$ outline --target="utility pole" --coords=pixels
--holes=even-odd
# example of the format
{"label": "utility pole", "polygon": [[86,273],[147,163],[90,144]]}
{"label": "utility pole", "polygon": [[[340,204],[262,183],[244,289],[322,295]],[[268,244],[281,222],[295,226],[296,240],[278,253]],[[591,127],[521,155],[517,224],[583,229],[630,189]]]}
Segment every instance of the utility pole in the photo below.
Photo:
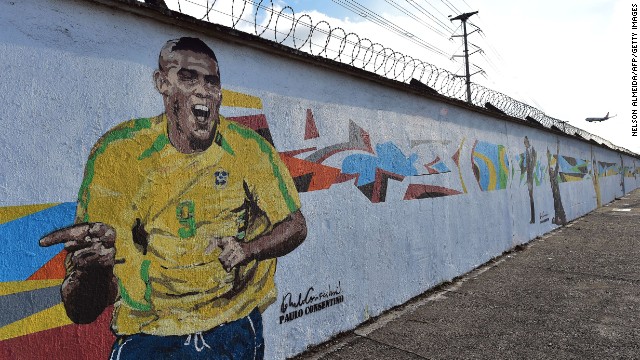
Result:
{"label": "utility pole", "polygon": [[[465,49],[464,51],[466,74],[465,72],[466,82],[466,86],[467,102],[471,104],[471,97],[470,78],[472,74],[470,74],[469,58],[469,54],[467,38],[468,34],[467,33],[466,21],[472,16],[478,13],[478,11],[474,11],[476,12],[464,13],[462,14],[450,19],[452,23],[455,20],[459,20],[462,22],[464,35],[454,35],[451,37],[458,37],[462,36],[464,39],[464,45]],[[478,30],[476,28],[472,33]]]}

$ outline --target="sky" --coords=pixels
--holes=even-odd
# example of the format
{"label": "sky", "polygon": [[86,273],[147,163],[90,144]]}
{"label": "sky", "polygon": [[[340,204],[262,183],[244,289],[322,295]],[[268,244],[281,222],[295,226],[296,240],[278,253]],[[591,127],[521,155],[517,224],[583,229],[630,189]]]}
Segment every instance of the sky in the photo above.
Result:
{"label": "sky", "polygon": [[[546,114],[606,139],[640,155],[640,137],[632,137],[631,100],[631,0],[542,0],[532,1],[510,0],[279,0],[248,2],[237,0],[232,8],[230,0],[217,0],[208,20],[231,26],[229,14],[242,14],[242,19],[236,23],[236,28],[255,33],[253,19],[257,13],[259,23],[273,27],[276,19],[269,19],[270,12],[251,5],[259,3],[295,16],[302,24],[313,23],[326,30],[325,20],[333,28],[341,28],[346,33],[356,33],[361,40],[366,38],[396,51],[464,76],[463,58],[450,58],[463,53],[462,38],[450,36],[463,34],[458,21],[453,22],[448,19],[464,12],[479,11],[469,19],[468,31],[482,30],[469,35],[470,51],[481,47],[482,51],[471,55],[472,71],[485,70],[471,77],[473,82],[501,92],[541,110]],[[212,5],[214,0],[166,0],[169,7],[200,18],[206,13],[206,4]],[[402,30],[395,32],[375,24],[376,15],[386,19]],[[291,26],[284,16],[277,20],[280,40]],[[607,112],[617,116],[604,122],[590,123],[584,120],[588,117],[603,117]],[[300,25],[297,29],[298,36],[304,37],[308,29]],[[316,31],[313,42],[322,44],[327,39],[318,38]],[[267,31],[262,35],[267,38],[275,36]],[[336,48],[340,45],[335,41],[330,47]],[[292,45],[289,37],[284,44]]]}

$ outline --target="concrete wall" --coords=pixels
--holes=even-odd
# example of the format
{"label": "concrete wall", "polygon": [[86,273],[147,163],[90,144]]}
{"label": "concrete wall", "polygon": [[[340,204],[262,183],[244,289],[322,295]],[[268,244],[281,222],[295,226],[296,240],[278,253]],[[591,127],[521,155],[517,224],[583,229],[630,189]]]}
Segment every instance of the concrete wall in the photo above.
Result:
{"label": "concrete wall", "polygon": [[[453,102],[440,101],[366,79],[200,33],[86,1],[0,1],[0,91],[3,101],[0,111],[0,159],[0,305],[0,358],[36,358],[44,354],[77,352],[79,358],[108,356],[113,336],[108,330],[109,313],[91,325],[71,325],[60,304],[61,247],[42,249],[36,243],[42,235],[73,222],[76,200],[89,150],[102,134],[124,120],[163,113],[162,98],[154,88],[151,75],[157,64],[157,53],[166,40],[184,36],[199,37],[215,50],[220,65],[224,95],[222,115],[244,121],[266,118],[266,124],[254,126],[264,134],[268,131],[298,186],[309,235],[300,247],[278,260],[276,279],[278,300],[263,313],[266,358],[282,359],[344,331],[443,282],[465,273],[503,252],[543,234],[596,208],[598,203],[605,204],[638,187],[638,160],[586,142],[498,118]],[[288,313],[308,306],[282,308],[291,293],[293,299],[310,294],[339,300],[324,309],[293,319]],[[527,156],[532,171],[527,176]]]}

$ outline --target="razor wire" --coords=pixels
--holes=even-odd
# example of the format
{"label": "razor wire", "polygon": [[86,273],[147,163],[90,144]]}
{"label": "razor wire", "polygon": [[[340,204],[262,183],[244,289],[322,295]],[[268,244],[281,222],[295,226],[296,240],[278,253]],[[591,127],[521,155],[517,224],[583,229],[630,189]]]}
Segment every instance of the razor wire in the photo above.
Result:
{"label": "razor wire", "polygon": [[[407,83],[414,79],[429,87],[441,95],[459,100],[466,101],[466,86],[464,78],[430,63],[405,54],[339,27],[332,27],[325,19],[315,23],[309,14],[297,15],[291,6],[278,7],[272,0],[226,0],[227,11],[215,7],[225,1],[215,0],[178,0],[178,5],[182,1],[200,9],[196,14],[182,10],[183,6],[179,6],[179,12],[202,20],[227,26],[237,30],[252,34],[307,53],[343,63],[390,79]],[[489,104],[510,116],[526,121],[532,121],[546,128],[555,130],[609,147],[614,150],[636,156],[638,155],[603,138],[571,125],[564,121],[549,116],[540,110],[498,91],[493,90],[476,83],[471,83],[471,104],[484,108]],[[438,49],[411,37],[406,37],[409,41],[435,52],[441,53]],[[221,17],[227,21],[215,21]]]}

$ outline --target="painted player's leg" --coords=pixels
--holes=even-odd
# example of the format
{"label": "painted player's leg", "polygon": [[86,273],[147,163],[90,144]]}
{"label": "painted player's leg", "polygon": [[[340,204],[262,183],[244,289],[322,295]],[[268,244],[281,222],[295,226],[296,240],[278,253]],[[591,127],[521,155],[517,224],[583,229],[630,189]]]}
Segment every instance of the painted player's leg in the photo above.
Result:
{"label": "painted player's leg", "polygon": [[144,334],[134,334],[134,335],[119,337],[115,342],[112,349],[110,360],[157,359],[163,359],[167,358],[180,359],[187,357],[182,355],[184,352],[183,337],[179,336],[159,336]]}
{"label": "painted player's leg", "polygon": [[113,346],[110,360],[149,359],[206,359],[227,360],[264,359],[264,346],[262,320],[260,312],[255,308],[249,316],[219,326],[205,332],[200,332],[184,336],[158,336],[143,334],[132,335],[118,338]]}
{"label": "painted player's leg", "polygon": [[210,348],[207,352],[215,354],[221,357],[200,357],[193,353],[194,358],[203,359],[231,359],[235,360],[264,359],[264,344],[262,318],[258,309],[254,309],[249,316],[217,327],[207,332],[203,333],[204,340]]}

